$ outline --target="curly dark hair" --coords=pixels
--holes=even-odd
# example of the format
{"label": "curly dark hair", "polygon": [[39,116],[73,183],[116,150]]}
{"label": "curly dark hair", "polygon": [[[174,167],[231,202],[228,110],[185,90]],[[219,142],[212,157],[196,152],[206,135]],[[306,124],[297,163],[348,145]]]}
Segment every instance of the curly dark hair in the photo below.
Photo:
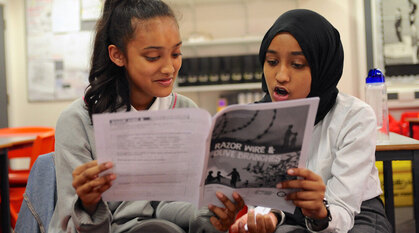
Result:
{"label": "curly dark hair", "polygon": [[92,57],[91,58],[91,67],[89,75],[89,86],[86,88],[84,100],[91,119],[92,114],[106,112],[104,111],[114,112],[122,106],[126,106],[128,112],[131,109],[130,98],[129,84],[124,67],[119,67],[112,62],[108,54],[108,46],[113,44],[125,54],[127,43],[133,38],[136,27],[141,21],[157,17],[171,17],[177,22],[174,14],[172,10],[167,4],[160,0],[106,0],[104,4],[102,15],[97,24]]}

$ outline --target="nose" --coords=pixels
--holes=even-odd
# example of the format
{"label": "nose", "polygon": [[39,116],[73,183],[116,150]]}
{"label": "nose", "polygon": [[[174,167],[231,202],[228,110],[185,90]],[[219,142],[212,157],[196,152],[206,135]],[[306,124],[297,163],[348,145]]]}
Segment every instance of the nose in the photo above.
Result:
{"label": "nose", "polygon": [[175,71],[174,62],[170,56],[169,58],[165,59],[165,61],[162,68],[162,73],[170,75],[174,73]]}
{"label": "nose", "polygon": [[290,80],[290,69],[285,65],[282,65],[278,66],[278,69],[275,76],[276,81],[280,83],[289,82]]}

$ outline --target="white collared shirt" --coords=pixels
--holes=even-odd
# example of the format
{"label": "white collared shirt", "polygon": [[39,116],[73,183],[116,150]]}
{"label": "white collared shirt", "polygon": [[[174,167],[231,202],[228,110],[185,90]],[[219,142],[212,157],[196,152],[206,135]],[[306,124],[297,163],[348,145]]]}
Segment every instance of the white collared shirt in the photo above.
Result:
{"label": "white collared shirt", "polygon": [[[174,94],[172,92],[171,94],[165,97],[156,97],[154,101],[151,106],[150,106],[148,110],[163,110],[170,109],[172,104],[172,99],[174,98]],[[137,111],[132,105],[131,106],[132,111]]]}
{"label": "white collared shirt", "polygon": [[354,224],[354,216],[360,212],[360,207],[362,202],[378,196],[382,193],[378,174],[378,170],[375,165],[376,129],[376,121],[374,113],[370,106],[355,97],[340,93],[337,97],[335,106],[331,109],[324,119],[314,127],[311,144],[307,161],[307,168],[321,176],[326,186],[325,196],[329,202],[332,219],[328,228],[320,232],[346,232],[352,228]]}

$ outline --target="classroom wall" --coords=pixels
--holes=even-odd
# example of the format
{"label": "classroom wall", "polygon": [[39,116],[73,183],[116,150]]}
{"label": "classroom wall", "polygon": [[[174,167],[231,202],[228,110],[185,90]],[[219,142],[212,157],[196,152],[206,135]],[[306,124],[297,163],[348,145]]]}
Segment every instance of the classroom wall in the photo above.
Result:
{"label": "classroom wall", "polygon": [[359,98],[364,98],[364,80],[367,74],[366,56],[365,49],[365,32],[364,9],[364,1],[360,0],[330,0],[326,1],[318,0],[302,0],[300,6],[300,7],[314,10],[326,17],[337,29],[340,33],[345,55],[343,76],[338,86],[340,91],[353,95]]}
{"label": "classroom wall", "polygon": [[[27,94],[26,65],[26,58],[25,49],[26,45],[25,32],[24,0],[0,0],[0,3],[4,5],[6,21],[5,41],[6,45],[6,75],[9,98],[9,105],[8,109],[9,119],[9,126],[20,126],[33,125],[54,126],[58,118],[60,113],[71,101],[51,102],[28,102]],[[338,88],[344,92],[360,97],[362,97],[362,91],[360,91],[366,71],[365,40],[363,12],[363,0],[299,0],[297,3],[299,8],[307,8],[318,12],[326,17],[340,31],[345,52],[345,64],[343,76]],[[260,13],[260,18],[257,23],[262,27],[268,28],[283,10],[274,11],[276,8],[265,9],[266,6],[260,7],[261,4],[254,4],[251,11]],[[210,25],[214,27],[222,28],[225,21],[212,20]],[[241,24],[244,20],[236,19],[228,23]],[[283,0],[275,0],[275,2],[280,2]]]}
{"label": "classroom wall", "polygon": [[34,125],[49,126],[54,127],[60,113],[71,101],[55,102],[36,102],[34,103],[28,102],[27,93],[26,64],[26,56],[25,21],[24,0],[5,0],[5,5],[6,29],[5,33],[6,53],[6,76],[9,99],[9,105],[8,109],[9,119],[9,127]]}

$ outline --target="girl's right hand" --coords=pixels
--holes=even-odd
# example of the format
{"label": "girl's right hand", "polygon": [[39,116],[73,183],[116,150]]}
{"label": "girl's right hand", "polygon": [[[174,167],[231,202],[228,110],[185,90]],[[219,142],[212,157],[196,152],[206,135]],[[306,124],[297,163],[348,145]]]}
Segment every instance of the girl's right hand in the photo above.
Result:
{"label": "girl's right hand", "polygon": [[97,160],[93,160],[80,166],[75,169],[72,174],[73,180],[72,184],[77,194],[81,201],[82,205],[86,212],[92,215],[96,209],[97,206],[101,198],[102,193],[111,187],[112,181],[116,179],[116,175],[112,173],[103,176],[99,176],[100,173],[109,169],[113,167],[113,164],[111,162],[107,162],[100,164],[97,163]]}

